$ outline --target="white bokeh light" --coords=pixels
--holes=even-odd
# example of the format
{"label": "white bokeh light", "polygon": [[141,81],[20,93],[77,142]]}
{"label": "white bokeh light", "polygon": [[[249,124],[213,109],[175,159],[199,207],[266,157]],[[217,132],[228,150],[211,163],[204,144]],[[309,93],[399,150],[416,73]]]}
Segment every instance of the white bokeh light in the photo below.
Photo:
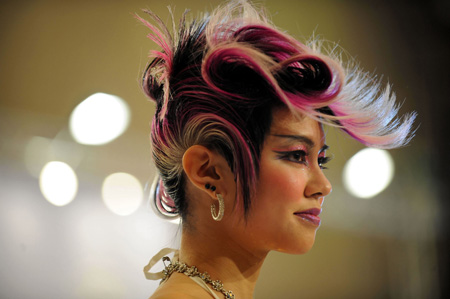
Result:
{"label": "white bokeh light", "polygon": [[143,198],[143,189],[141,183],[133,176],[127,173],[114,173],[105,178],[102,188],[102,197],[105,204],[109,210],[118,215],[125,216],[134,213],[141,205]]}
{"label": "white bokeh light", "polygon": [[76,175],[70,166],[63,162],[57,161],[53,161],[46,164],[43,168],[40,174],[40,178],[39,182],[41,191],[44,197],[51,203],[56,206],[64,206],[71,202],[74,198],[78,189],[78,181]]}
{"label": "white bokeh light", "polygon": [[120,98],[116,96],[103,93],[95,93],[87,98],[76,107],[73,111],[70,118],[70,130],[73,137],[76,141],[82,144],[99,145],[107,143],[113,140],[122,134],[128,127],[130,116],[130,112],[127,104]]}
{"label": "white bokeh light", "polygon": [[393,159],[387,151],[373,148],[366,148],[355,154],[346,164],[344,168],[343,179],[344,185],[349,192],[355,196],[361,198],[370,198],[382,192],[392,181],[394,173],[394,166]]}

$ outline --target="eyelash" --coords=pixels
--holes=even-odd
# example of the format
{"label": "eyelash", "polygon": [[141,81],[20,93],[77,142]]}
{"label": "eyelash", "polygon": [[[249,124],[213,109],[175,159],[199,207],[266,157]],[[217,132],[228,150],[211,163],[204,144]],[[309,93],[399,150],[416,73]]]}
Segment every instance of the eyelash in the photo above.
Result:
{"label": "eyelash", "polygon": [[[279,158],[282,159],[287,160],[291,162],[303,164],[307,162],[306,160],[306,156],[307,156],[306,152],[302,150],[295,150],[297,151],[283,152],[276,152],[279,154]],[[329,169],[323,165],[327,164],[331,159],[331,157],[319,157],[318,159],[318,163],[321,169]],[[301,155],[297,158],[293,158],[294,155]]]}
{"label": "eyelash", "polygon": [[328,163],[332,158],[332,157],[327,156],[329,157],[319,157],[318,160],[319,165],[321,169],[328,169],[328,167],[323,166]]}

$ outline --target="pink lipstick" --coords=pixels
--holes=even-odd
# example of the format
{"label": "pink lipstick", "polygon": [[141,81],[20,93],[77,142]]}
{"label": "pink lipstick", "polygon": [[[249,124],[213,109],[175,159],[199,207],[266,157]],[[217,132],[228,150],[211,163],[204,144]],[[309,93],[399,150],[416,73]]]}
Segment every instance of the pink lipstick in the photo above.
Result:
{"label": "pink lipstick", "polygon": [[311,225],[319,226],[321,222],[319,215],[321,213],[321,209],[315,208],[307,210],[300,212],[298,212],[294,213],[294,214],[302,219],[307,222],[313,224]]}

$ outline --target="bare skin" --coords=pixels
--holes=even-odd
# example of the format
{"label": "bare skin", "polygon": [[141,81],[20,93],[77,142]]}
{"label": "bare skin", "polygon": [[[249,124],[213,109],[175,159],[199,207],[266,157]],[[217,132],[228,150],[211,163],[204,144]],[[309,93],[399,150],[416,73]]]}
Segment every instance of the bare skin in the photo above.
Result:
{"label": "bare skin", "polygon": [[[236,196],[236,185],[233,174],[224,158],[219,154],[199,145],[193,146],[186,151],[183,158],[183,167],[187,178],[186,193],[189,200],[188,225],[183,227],[179,260],[189,265],[194,265],[202,272],[208,272],[213,280],[222,280],[225,290],[232,290],[237,298],[253,298],[254,288],[264,261],[268,253],[272,250],[297,254],[305,253],[312,247],[318,225],[299,217],[297,213],[314,208],[321,209],[324,197],[331,192],[331,185],[324,175],[320,164],[325,154],[324,135],[321,125],[316,121],[306,117],[297,118],[287,109],[274,110],[273,124],[265,141],[261,154],[259,178],[255,195],[247,221],[245,223],[242,210],[238,205],[233,209]],[[210,294],[184,274],[175,273],[158,288],[151,298],[211,298]],[[220,193],[225,199],[225,214],[221,222],[214,221],[211,216],[210,207],[212,203],[217,204],[215,193]],[[207,182],[218,189],[214,192],[205,188]],[[216,292],[220,299],[224,296],[220,293]]]}

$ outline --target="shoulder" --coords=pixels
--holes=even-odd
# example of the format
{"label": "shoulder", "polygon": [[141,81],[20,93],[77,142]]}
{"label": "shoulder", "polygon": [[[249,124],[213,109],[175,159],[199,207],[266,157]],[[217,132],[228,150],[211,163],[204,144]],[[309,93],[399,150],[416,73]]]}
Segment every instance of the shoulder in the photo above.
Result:
{"label": "shoulder", "polygon": [[194,299],[199,297],[181,292],[174,290],[170,290],[165,292],[160,292],[158,291],[153,294],[149,299],[171,299],[175,298],[180,299]]}
{"label": "shoulder", "polygon": [[180,299],[193,299],[206,298],[210,299],[211,295],[204,289],[191,279],[183,274],[174,273],[167,281],[163,283],[157,288],[155,292],[149,299],[171,299],[175,298]]}

